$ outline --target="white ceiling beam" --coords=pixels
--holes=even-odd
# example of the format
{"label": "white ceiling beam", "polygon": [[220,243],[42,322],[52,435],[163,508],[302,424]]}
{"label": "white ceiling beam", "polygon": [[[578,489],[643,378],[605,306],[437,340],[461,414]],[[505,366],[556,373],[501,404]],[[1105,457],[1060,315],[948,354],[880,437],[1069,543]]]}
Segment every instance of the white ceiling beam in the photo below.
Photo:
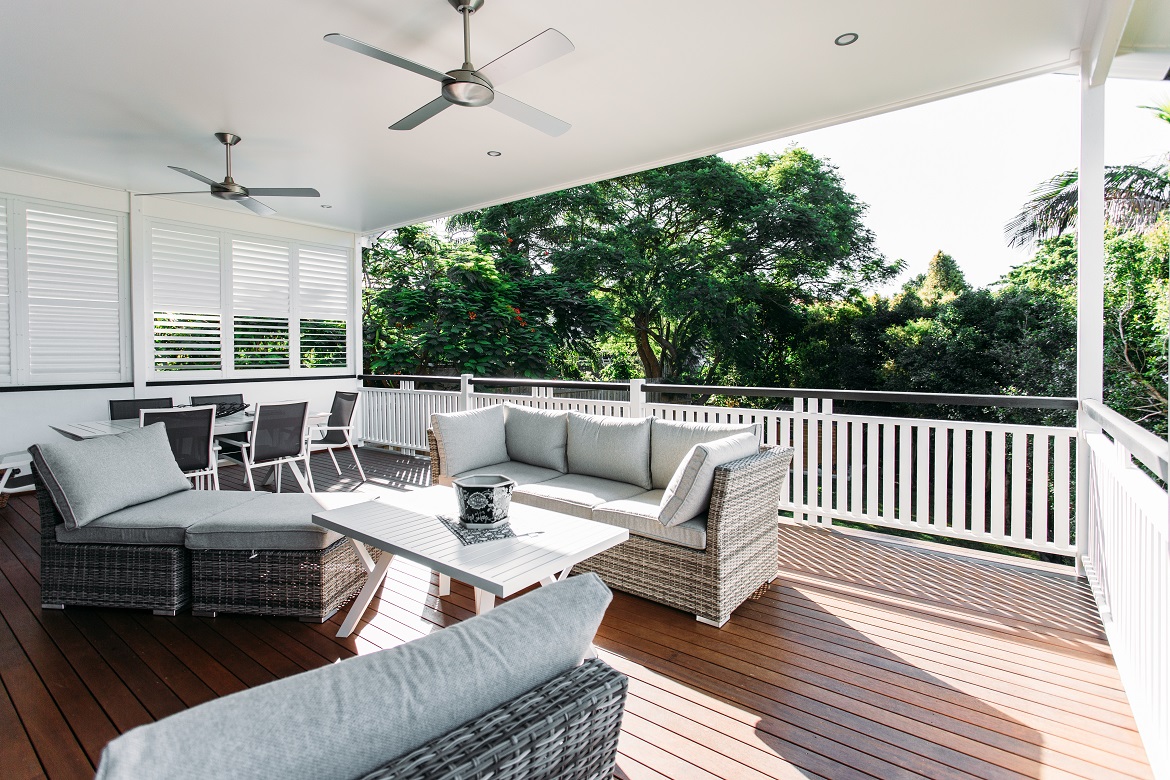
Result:
{"label": "white ceiling beam", "polygon": [[1134,0],[1103,0],[1090,8],[1086,29],[1087,47],[1086,58],[1090,65],[1089,86],[1099,86],[1105,82],[1122,41],[1128,21],[1134,5]]}

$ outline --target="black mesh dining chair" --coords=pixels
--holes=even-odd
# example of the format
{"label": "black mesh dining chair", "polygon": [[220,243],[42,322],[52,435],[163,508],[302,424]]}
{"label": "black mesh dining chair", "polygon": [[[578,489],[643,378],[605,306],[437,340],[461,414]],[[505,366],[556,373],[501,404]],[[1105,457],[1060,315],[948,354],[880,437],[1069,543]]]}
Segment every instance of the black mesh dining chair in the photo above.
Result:
{"label": "black mesh dining chair", "polygon": [[164,424],[172,452],[181,470],[193,480],[195,488],[219,490],[218,466],[214,443],[215,405],[164,410],[141,410],[140,415],[140,425],[144,427],[159,422]]}
{"label": "black mesh dining chair", "polygon": [[222,395],[191,396],[191,406],[199,406],[225,404],[244,404],[243,394],[220,394]]}
{"label": "black mesh dining chair", "polygon": [[310,453],[326,451],[332,460],[338,475],[342,473],[333,450],[345,448],[349,450],[363,482],[366,481],[366,475],[358,457],[353,442],[353,418],[360,393],[336,391],[329,417],[325,425],[315,425],[312,430],[312,434],[323,434],[319,439],[310,439]]}
{"label": "black mesh dining chair", "polygon": [[143,409],[168,409],[174,406],[172,398],[148,398],[144,399],[110,400],[109,405],[110,420],[139,419],[139,412]]}
{"label": "black mesh dining chair", "polygon": [[[276,491],[281,491],[282,466],[287,462],[302,490],[308,492],[313,490],[312,474],[309,468],[309,452],[307,435],[308,401],[276,403],[261,403],[256,405],[252,427],[246,440],[220,437],[222,457],[243,464],[249,490],[256,490],[251,470],[261,466],[274,466]],[[298,467],[297,460],[304,463],[304,475]]]}

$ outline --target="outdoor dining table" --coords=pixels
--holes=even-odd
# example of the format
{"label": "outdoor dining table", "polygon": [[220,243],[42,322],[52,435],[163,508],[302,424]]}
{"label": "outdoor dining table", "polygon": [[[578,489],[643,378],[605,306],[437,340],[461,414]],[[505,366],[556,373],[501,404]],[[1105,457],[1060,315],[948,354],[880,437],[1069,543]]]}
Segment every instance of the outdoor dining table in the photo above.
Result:
{"label": "outdoor dining table", "polygon": [[[138,419],[123,419],[121,420],[105,420],[64,424],[49,426],[54,430],[70,439],[80,440],[127,432],[139,428]],[[215,420],[214,432],[215,436],[250,432],[254,416],[242,411]],[[322,423],[328,419],[329,412],[309,412],[310,425]]]}

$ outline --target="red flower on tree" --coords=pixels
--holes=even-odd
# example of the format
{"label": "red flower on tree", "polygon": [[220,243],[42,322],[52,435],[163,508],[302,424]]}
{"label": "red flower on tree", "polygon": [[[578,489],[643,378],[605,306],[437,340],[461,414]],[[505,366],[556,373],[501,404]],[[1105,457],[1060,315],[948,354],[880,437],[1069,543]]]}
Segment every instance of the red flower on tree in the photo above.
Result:
{"label": "red flower on tree", "polygon": [[477,316],[476,312],[473,311],[468,313],[468,316],[470,320],[475,320]]}

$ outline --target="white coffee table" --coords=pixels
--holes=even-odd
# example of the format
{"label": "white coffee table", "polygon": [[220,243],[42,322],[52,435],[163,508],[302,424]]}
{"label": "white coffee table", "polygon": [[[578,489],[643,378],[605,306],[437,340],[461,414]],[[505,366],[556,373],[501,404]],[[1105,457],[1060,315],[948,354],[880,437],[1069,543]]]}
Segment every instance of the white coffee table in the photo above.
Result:
{"label": "white coffee table", "polygon": [[[449,595],[451,577],[474,587],[477,615],[493,608],[496,597],[506,598],[536,583],[547,585],[567,577],[574,565],[630,538],[626,529],[512,502],[508,522],[517,536],[465,546],[435,515],[458,516],[454,490],[443,485],[392,495],[382,494],[375,500],[313,514],[314,523],[348,536],[370,573],[367,583],[353,603],[337,635],[344,638],[352,632],[382,584],[394,556],[400,556],[438,571],[440,595]],[[384,551],[376,566],[365,549],[366,544]]]}

